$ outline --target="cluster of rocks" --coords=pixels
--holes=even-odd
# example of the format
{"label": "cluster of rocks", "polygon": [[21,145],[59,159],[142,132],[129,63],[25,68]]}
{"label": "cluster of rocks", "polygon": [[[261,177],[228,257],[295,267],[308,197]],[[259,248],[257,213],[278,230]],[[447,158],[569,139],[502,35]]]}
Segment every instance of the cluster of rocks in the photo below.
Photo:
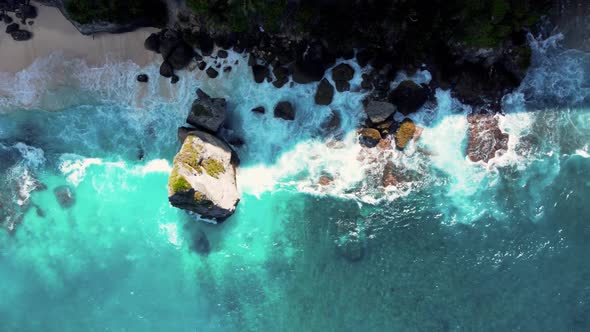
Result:
{"label": "cluster of rocks", "polygon": [[197,97],[192,106],[186,122],[193,127],[179,127],[178,136],[182,146],[174,159],[173,168],[169,178],[168,191],[169,201],[173,206],[196,213],[205,218],[221,221],[233,214],[240,198],[236,183],[236,169],[240,161],[236,154],[225,141],[216,135],[225,120],[226,106],[225,98],[212,98],[199,88],[197,92]]}
{"label": "cluster of rocks", "polygon": [[[15,41],[25,41],[32,38],[32,33],[29,31],[22,28],[23,26],[35,24],[34,23],[33,19],[37,17],[37,8],[29,3],[31,2],[27,0],[4,0],[0,2],[0,21],[6,24],[5,33],[10,34]],[[20,24],[14,21],[10,14],[13,14],[16,18],[20,20]]]}
{"label": "cluster of rocks", "polygon": [[482,161],[487,163],[499,153],[508,149],[508,142],[509,136],[507,133],[503,133],[499,127],[498,118],[499,115],[485,114],[472,114],[467,117],[468,123],[468,141],[466,153],[469,159],[473,162],[477,162]]}

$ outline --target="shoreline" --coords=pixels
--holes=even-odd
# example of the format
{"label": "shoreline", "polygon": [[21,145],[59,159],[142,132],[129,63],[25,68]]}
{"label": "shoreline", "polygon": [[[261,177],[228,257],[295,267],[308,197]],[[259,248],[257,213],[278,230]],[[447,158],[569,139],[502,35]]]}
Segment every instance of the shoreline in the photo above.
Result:
{"label": "shoreline", "polygon": [[34,25],[28,25],[24,28],[33,33],[33,38],[27,41],[14,41],[8,33],[0,33],[0,72],[15,74],[31,66],[37,58],[42,58],[58,52],[69,58],[80,58],[85,60],[89,65],[98,66],[114,60],[119,61],[130,60],[140,66],[144,66],[156,59],[158,55],[145,49],[143,44],[145,39],[152,33],[159,30],[155,28],[141,28],[131,32],[116,34],[102,33],[90,36],[83,35],[61,14],[57,8],[47,6],[34,2],[38,10],[38,16],[34,21]]}

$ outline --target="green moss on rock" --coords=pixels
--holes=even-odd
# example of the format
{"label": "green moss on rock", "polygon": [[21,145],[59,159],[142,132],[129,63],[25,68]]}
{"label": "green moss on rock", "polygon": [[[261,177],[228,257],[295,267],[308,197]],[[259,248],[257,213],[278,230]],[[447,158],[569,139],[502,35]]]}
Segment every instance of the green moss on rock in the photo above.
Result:
{"label": "green moss on rock", "polygon": [[208,160],[203,161],[202,166],[209,175],[215,178],[218,178],[220,174],[221,174],[225,172],[225,168],[224,168],[222,163],[215,159],[206,159]]}
{"label": "green moss on rock", "polygon": [[172,171],[169,178],[169,186],[173,192],[177,193],[182,192],[186,192],[190,190],[191,186],[189,182],[183,176],[178,173],[178,168],[175,166]]}
{"label": "green moss on rock", "polygon": [[177,155],[175,161],[178,163],[182,163],[192,168],[199,173],[202,173],[202,169],[200,163],[200,154],[203,148],[202,145],[194,145],[195,136],[188,136],[185,141],[180,151]]}

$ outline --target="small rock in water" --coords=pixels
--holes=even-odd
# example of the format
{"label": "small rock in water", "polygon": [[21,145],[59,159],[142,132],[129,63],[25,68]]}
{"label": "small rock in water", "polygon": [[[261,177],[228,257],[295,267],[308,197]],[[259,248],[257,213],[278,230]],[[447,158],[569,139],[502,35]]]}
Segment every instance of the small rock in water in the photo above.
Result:
{"label": "small rock in water", "polygon": [[74,193],[71,188],[67,185],[61,185],[63,186],[59,186],[54,189],[54,194],[57,200],[61,207],[67,209],[73,206],[75,202],[75,197]]}
{"label": "small rock in water", "polygon": [[141,74],[137,75],[137,81],[140,82],[145,83],[149,81],[149,78],[147,74]]}
{"label": "small rock in water", "polygon": [[227,73],[231,72],[232,68],[231,66],[228,66],[224,67],[223,71],[226,73]]}
{"label": "small rock in water", "polygon": [[315,96],[315,103],[319,105],[327,105],[331,104],[332,101],[334,96],[334,88],[326,78],[322,79],[319,85],[318,86]]}
{"label": "small rock in water", "polygon": [[218,71],[211,67],[209,67],[206,71],[207,76],[213,79],[217,77],[219,73],[218,72]]}
{"label": "small rock in water", "polygon": [[179,76],[178,76],[175,74],[173,74],[171,78],[171,82],[172,84],[176,84],[179,80]]}
{"label": "small rock in water", "polygon": [[13,20],[9,15],[4,15],[2,18],[3,22],[6,24],[10,24],[14,21]]}
{"label": "small rock in water", "polygon": [[472,114],[467,117],[469,125],[468,129],[469,133],[468,145],[466,153],[470,160],[474,162],[482,161],[487,163],[488,161],[496,156],[496,152],[501,151],[506,151],[508,148],[508,143],[509,135],[500,130],[497,117],[493,115],[483,114]]}
{"label": "small rock in water", "polygon": [[335,67],[332,71],[332,77],[334,81],[349,81],[353,78],[354,74],[354,70],[350,65],[342,63]]}
{"label": "small rock in water", "polygon": [[323,186],[327,186],[331,184],[334,180],[334,179],[331,175],[327,174],[323,174],[325,175],[320,176],[318,183]]}
{"label": "small rock in water", "polygon": [[5,32],[9,34],[13,33],[14,32],[19,30],[19,24],[17,23],[12,23],[8,25],[7,26]]}
{"label": "small rock in water", "polygon": [[379,131],[373,128],[362,128],[359,132],[360,137],[359,140],[360,143],[365,146],[371,148],[375,147],[379,142],[381,139],[381,135]]}
{"label": "small rock in water", "polygon": [[290,102],[285,101],[281,101],[275,106],[274,113],[274,117],[279,118],[286,120],[291,121],[295,119],[295,111],[293,107]]}
{"label": "small rock in water", "polygon": [[199,70],[203,70],[207,67],[207,63],[203,61],[202,61],[198,63],[198,68]]}
{"label": "small rock in water", "polygon": [[260,107],[256,107],[251,110],[251,111],[255,113],[264,114],[265,112],[265,108],[262,106],[258,106]]}
{"label": "small rock in water", "polygon": [[217,54],[218,57],[224,59],[228,57],[228,52],[224,50],[219,50]]}
{"label": "small rock in water", "polygon": [[32,38],[32,33],[28,31],[24,30],[18,30],[11,33],[12,38],[16,41],[26,41]]}

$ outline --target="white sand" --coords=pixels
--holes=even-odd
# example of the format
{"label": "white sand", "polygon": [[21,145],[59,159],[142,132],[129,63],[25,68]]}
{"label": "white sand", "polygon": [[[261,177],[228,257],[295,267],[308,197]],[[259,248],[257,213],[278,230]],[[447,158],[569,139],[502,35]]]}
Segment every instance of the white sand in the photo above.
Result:
{"label": "white sand", "polygon": [[91,65],[103,65],[107,60],[118,61],[130,60],[141,66],[153,61],[158,55],[145,49],[143,45],[144,41],[148,35],[157,30],[153,28],[144,28],[131,32],[119,34],[110,34],[104,33],[91,36],[84,36],[55,8],[45,6],[35,3],[38,9],[39,16],[34,20],[34,25],[23,28],[33,33],[33,38],[28,41],[14,41],[9,34],[0,31],[0,72],[14,73],[26,68],[32,64],[36,58],[45,57],[58,51],[67,57],[84,59]]}

